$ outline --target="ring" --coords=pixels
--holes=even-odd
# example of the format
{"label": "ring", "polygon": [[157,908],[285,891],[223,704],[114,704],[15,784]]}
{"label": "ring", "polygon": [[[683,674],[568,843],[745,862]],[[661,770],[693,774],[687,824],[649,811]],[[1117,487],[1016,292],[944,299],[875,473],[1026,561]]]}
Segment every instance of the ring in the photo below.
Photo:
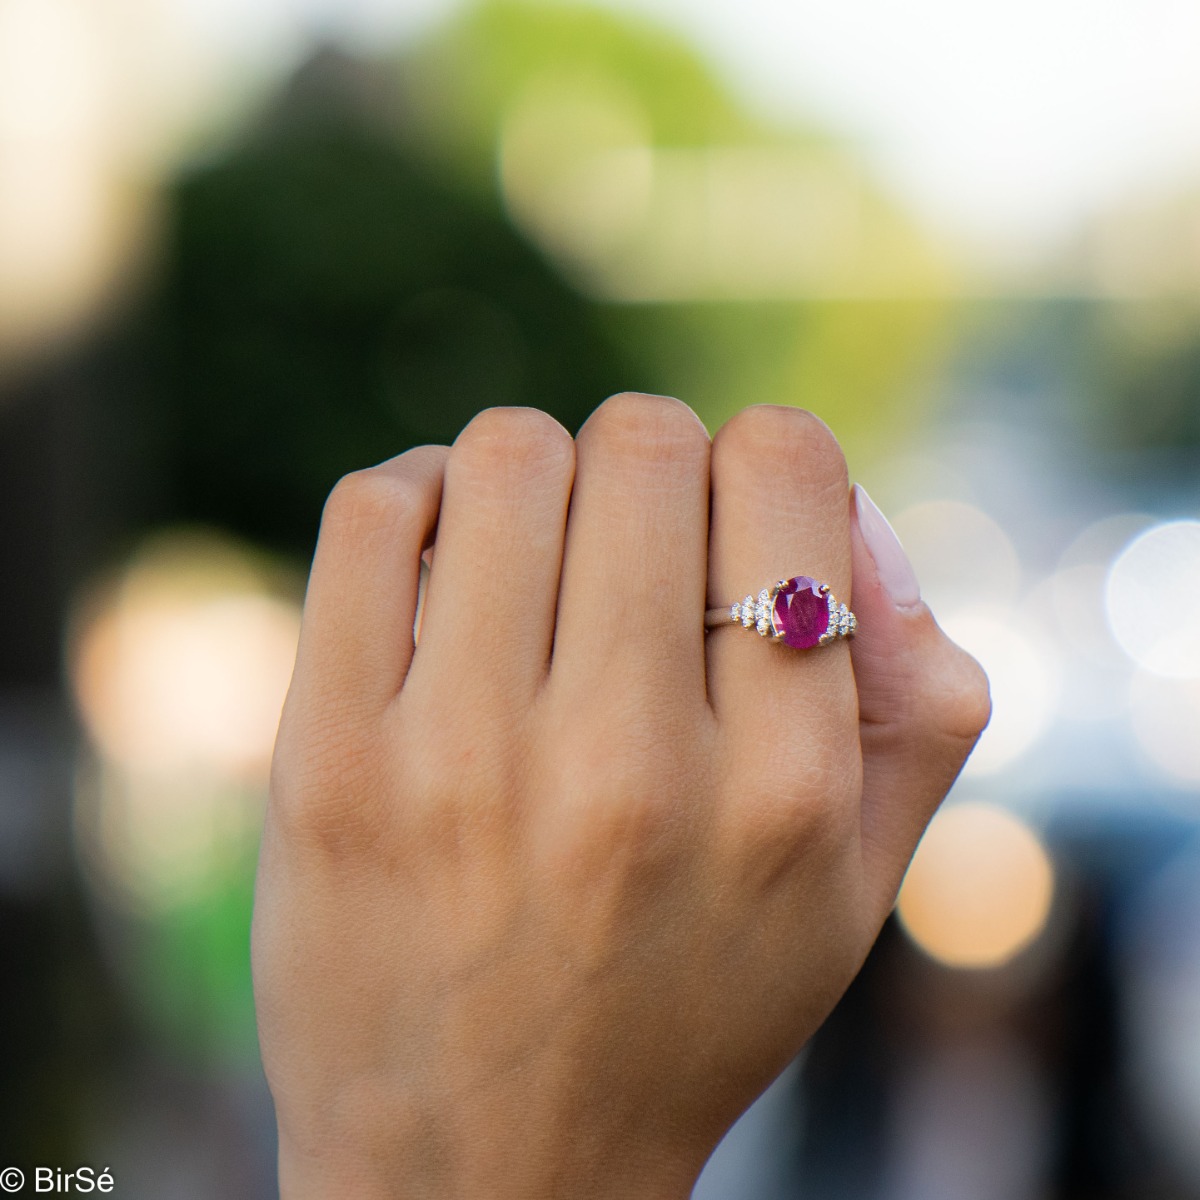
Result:
{"label": "ring", "polygon": [[800,649],[826,645],[837,639],[852,637],[857,629],[857,617],[844,604],[840,604],[827,586],[805,575],[777,581],[772,588],[761,590],[757,597],[750,595],[726,608],[709,609],[705,616],[705,628],[734,624],[753,630],[765,638]]}

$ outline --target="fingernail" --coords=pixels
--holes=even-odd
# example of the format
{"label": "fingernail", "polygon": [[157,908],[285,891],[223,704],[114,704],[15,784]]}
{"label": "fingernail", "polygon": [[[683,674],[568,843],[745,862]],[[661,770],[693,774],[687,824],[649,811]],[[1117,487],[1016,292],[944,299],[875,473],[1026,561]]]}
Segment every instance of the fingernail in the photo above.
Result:
{"label": "fingernail", "polygon": [[853,489],[858,524],[867,548],[875,564],[881,583],[896,607],[911,607],[920,601],[920,587],[912,566],[892,526],[861,485],[855,484]]}

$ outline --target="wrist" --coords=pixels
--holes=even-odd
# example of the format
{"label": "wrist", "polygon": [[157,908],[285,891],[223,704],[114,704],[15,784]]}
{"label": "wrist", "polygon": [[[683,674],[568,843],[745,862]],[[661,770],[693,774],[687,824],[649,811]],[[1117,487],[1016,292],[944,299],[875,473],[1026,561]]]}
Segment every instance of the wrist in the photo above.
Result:
{"label": "wrist", "polygon": [[281,1144],[278,1160],[279,1200],[329,1200],[351,1196],[358,1200],[394,1200],[399,1197],[423,1194],[405,1190],[401,1182],[368,1163],[355,1162],[348,1158],[337,1160],[287,1153]]}
{"label": "wrist", "polygon": [[338,1200],[351,1195],[357,1200],[476,1200],[485,1195],[491,1200],[688,1200],[700,1170],[676,1166],[638,1154],[614,1154],[611,1160],[582,1164],[573,1154],[549,1158],[523,1146],[488,1147],[476,1155],[460,1154],[455,1162],[431,1145],[397,1144],[390,1147],[386,1159],[362,1147],[351,1149],[346,1143],[328,1151],[300,1150],[281,1135],[278,1160],[280,1200]]}

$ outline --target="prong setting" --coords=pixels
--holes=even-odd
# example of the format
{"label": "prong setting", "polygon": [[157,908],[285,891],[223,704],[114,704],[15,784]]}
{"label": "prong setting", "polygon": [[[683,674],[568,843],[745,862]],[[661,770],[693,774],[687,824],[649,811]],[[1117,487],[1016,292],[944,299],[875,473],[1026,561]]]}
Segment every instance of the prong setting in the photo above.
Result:
{"label": "prong setting", "polygon": [[839,603],[829,586],[806,576],[797,576],[790,579],[779,580],[773,585],[732,604],[726,609],[713,609],[706,612],[705,623],[708,628],[721,623],[739,624],[771,642],[782,642],[792,648],[802,649],[827,645],[839,639],[855,636],[858,620],[845,604]]}

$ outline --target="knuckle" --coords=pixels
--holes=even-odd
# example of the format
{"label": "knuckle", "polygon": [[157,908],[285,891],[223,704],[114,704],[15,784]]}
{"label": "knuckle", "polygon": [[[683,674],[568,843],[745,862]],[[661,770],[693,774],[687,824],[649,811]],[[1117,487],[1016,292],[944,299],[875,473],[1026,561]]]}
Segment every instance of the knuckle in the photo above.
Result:
{"label": "knuckle", "polygon": [[501,708],[463,708],[457,696],[422,696],[417,700],[401,695],[388,721],[386,735],[396,757],[402,764],[402,786],[397,787],[409,798],[414,811],[450,811],[461,806],[493,809],[506,803],[506,798],[519,798],[526,789],[529,763],[524,723],[520,715]]}
{"label": "knuckle", "polygon": [[992,709],[988,677],[978,662],[968,653],[952,642],[948,642],[948,661],[943,673],[938,706],[939,723],[943,731],[955,739],[974,744],[985,730],[990,720]]}
{"label": "knuckle", "polygon": [[857,827],[857,796],[861,787],[861,760],[848,741],[814,739],[801,757],[789,756],[734,768],[735,778],[729,790],[741,841],[748,849],[752,859],[760,856],[763,863],[796,863],[798,853],[805,856],[843,849]]}
{"label": "knuckle", "polygon": [[606,811],[634,805],[646,811],[666,811],[702,784],[703,772],[698,765],[706,761],[705,735],[694,714],[682,706],[664,704],[661,695],[650,697],[632,693],[615,698],[600,693],[594,697],[589,715],[568,725],[559,750],[551,756],[556,787],[565,795],[582,797],[589,805]]}
{"label": "knuckle", "polygon": [[758,473],[764,468],[793,476],[799,474],[831,488],[848,489],[848,472],[841,447],[827,425],[808,410],[781,405],[761,404],[745,408],[730,418],[715,436],[713,446],[715,472],[718,464],[751,467]]}
{"label": "knuckle", "polygon": [[579,762],[560,764],[553,793],[573,796],[573,803],[559,813],[553,822],[556,832],[553,855],[569,873],[605,871],[619,862],[622,870],[638,872],[656,869],[672,857],[687,826],[680,773],[646,759],[624,759],[614,763],[610,757],[607,769],[601,772],[583,770]]}
{"label": "knuckle", "polygon": [[794,876],[797,871],[811,871],[821,864],[838,861],[854,843],[858,833],[857,807],[846,798],[844,787],[839,786],[814,793],[798,793],[792,788],[763,789],[754,794],[743,807],[739,817],[736,838],[738,856],[747,872],[767,888],[775,881]]}
{"label": "knuckle", "polygon": [[[790,834],[794,845],[817,857],[837,857],[856,837],[859,829],[857,805],[849,801],[843,786],[832,783],[816,797],[796,805],[793,820],[785,827],[784,834]],[[789,843],[786,836],[779,840],[785,848]]]}
{"label": "knuckle", "polygon": [[961,747],[964,756],[981,736],[991,717],[991,702],[988,678],[977,660],[943,634],[929,614],[925,648],[916,650],[921,665],[917,670],[909,672],[907,685],[897,689],[893,734],[906,740],[913,731],[924,739],[947,740]]}
{"label": "knuckle", "polygon": [[504,740],[495,736],[476,737],[474,741],[444,736],[425,738],[413,748],[406,766],[406,789],[423,811],[449,811],[464,804],[469,807],[492,806],[502,798],[517,795],[521,789],[521,777],[518,760]]}
{"label": "knuckle", "polygon": [[859,734],[874,753],[906,756],[914,761],[947,762],[959,769],[989,723],[992,708],[987,675],[975,659],[943,633],[927,606],[922,605],[905,648],[887,664],[875,664],[872,685],[874,697],[869,717],[864,711]]}
{"label": "knuckle", "polygon": [[418,482],[403,471],[388,471],[375,467],[352,472],[338,481],[326,501],[322,518],[322,529],[356,534],[392,530],[411,517],[421,506],[422,490]]}
{"label": "knuckle", "polygon": [[707,459],[710,444],[707,432],[696,414],[686,405],[674,398],[634,392],[622,392],[608,398],[591,414],[580,433],[581,441],[599,440],[623,453],[647,458],[660,463],[678,461],[692,465]]}
{"label": "knuckle", "polygon": [[484,410],[475,416],[457,437],[451,452],[451,462],[458,466],[465,466],[473,473],[489,476],[539,468],[562,469],[573,456],[573,442],[567,430],[549,414],[537,409],[517,407],[497,407]]}
{"label": "knuckle", "polygon": [[[684,777],[678,773],[685,768],[683,754],[668,730],[640,723],[636,719],[616,720],[602,718],[597,726],[619,731],[617,737],[601,736],[580,730],[570,737],[569,748],[557,756],[556,768],[557,782],[566,794],[582,797],[589,804],[606,810],[656,797],[672,795],[671,781]],[[619,754],[612,753],[614,743],[621,747]]]}
{"label": "knuckle", "polygon": [[326,730],[310,725],[295,739],[282,737],[271,767],[269,811],[274,828],[290,846],[300,850],[311,850],[328,857],[339,857],[372,844],[379,838],[387,807],[381,797],[385,790],[372,748],[365,740],[347,737],[343,729]]}

